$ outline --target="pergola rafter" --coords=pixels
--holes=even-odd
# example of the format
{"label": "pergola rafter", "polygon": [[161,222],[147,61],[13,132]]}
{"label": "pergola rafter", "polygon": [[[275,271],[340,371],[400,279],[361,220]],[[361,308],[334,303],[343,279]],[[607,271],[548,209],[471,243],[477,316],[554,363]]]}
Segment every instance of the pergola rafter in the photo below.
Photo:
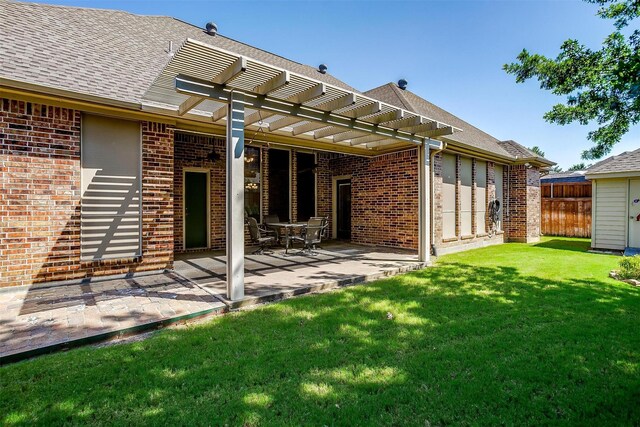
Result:
{"label": "pergola rafter", "polygon": [[[343,87],[334,86],[310,77],[301,75],[188,38],[173,56],[169,63],[144,96],[143,108],[200,121],[207,120],[218,121],[226,117],[226,213],[227,297],[232,300],[244,299],[244,176],[245,128],[273,116],[266,132],[284,132],[287,127],[292,127],[290,138],[299,141],[301,146],[329,146],[340,152],[385,153],[417,146],[419,175],[419,260],[427,261],[429,254],[429,149],[443,149],[443,143],[429,139],[449,135],[459,130],[451,126],[363,95]],[[313,141],[332,137],[330,141]]]}

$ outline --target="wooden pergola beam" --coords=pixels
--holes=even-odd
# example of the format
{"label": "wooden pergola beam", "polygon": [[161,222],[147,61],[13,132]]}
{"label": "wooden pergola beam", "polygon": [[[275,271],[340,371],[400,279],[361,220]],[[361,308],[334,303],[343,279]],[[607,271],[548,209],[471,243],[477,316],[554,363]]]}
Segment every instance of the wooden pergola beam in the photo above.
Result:
{"label": "wooden pergola beam", "polygon": [[245,72],[247,68],[247,61],[245,57],[241,56],[236,59],[236,60],[217,75],[212,79],[212,83],[224,85],[230,82],[241,74]]}
{"label": "wooden pergola beam", "polygon": [[266,95],[279,89],[289,84],[290,82],[290,73],[287,71],[283,71],[278,74],[272,78],[257,86],[253,90],[254,92],[261,95]]}
{"label": "wooden pergola beam", "polygon": [[205,97],[195,96],[191,96],[180,104],[178,108],[178,116],[182,116],[194,108],[201,103],[207,99]]}

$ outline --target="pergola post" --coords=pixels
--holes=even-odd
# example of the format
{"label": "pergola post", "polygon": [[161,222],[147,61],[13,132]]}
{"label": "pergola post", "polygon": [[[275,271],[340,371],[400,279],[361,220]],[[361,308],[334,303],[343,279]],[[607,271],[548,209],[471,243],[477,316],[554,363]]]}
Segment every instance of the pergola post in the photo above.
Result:
{"label": "pergola post", "polygon": [[427,141],[419,146],[418,177],[418,226],[419,230],[418,237],[418,253],[420,262],[427,262],[430,258],[430,220],[429,216],[430,210],[430,153],[430,144]]}
{"label": "pergola post", "polygon": [[226,147],[226,244],[227,266],[227,298],[234,301],[244,298],[244,155],[244,112],[243,95],[232,91],[227,108]]}

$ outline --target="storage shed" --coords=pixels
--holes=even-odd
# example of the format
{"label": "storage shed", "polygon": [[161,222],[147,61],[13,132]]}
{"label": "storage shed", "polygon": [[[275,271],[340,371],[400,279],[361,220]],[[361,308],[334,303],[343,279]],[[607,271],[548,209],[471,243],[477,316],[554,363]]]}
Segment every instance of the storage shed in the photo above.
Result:
{"label": "storage shed", "polygon": [[586,172],[586,178],[592,181],[593,206],[592,235],[592,247],[596,249],[623,250],[628,254],[635,253],[640,253],[640,149],[624,153],[606,159],[590,167]]}

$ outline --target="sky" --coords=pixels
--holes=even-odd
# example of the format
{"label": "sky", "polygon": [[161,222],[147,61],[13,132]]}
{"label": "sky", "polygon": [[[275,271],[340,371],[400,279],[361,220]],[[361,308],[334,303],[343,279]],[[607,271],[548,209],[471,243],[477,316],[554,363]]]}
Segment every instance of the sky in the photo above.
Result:
{"label": "sky", "polygon": [[[544,122],[543,114],[563,99],[540,89],[536,80],[516,85],[514,77],[501,70],[504,63],[513,62],[522,49],[555,57],[563,41],[571,37],[595,49],[614,28],[611,22],[596,16],[597,6],[578,0],[537,0],[363,1],[300,1],[134,0],[123,1],[89,0],[42,0],[38,2],[124,10],[140,14],[169,15],[202,27],[211,20],[216,23],[220,34],[314,67],[324,62],[333,75],[362,91],[402,78],[408,81],[408,89],[501,140],[512,139],[528,147],[539,146],[549,158],[565,168],[582,161],[579,154],[593,144],[585,137],[595,126],[568,125],[561,126]],[[640,147],[640,126],[636,125],[610,153],[617,154]]]}

